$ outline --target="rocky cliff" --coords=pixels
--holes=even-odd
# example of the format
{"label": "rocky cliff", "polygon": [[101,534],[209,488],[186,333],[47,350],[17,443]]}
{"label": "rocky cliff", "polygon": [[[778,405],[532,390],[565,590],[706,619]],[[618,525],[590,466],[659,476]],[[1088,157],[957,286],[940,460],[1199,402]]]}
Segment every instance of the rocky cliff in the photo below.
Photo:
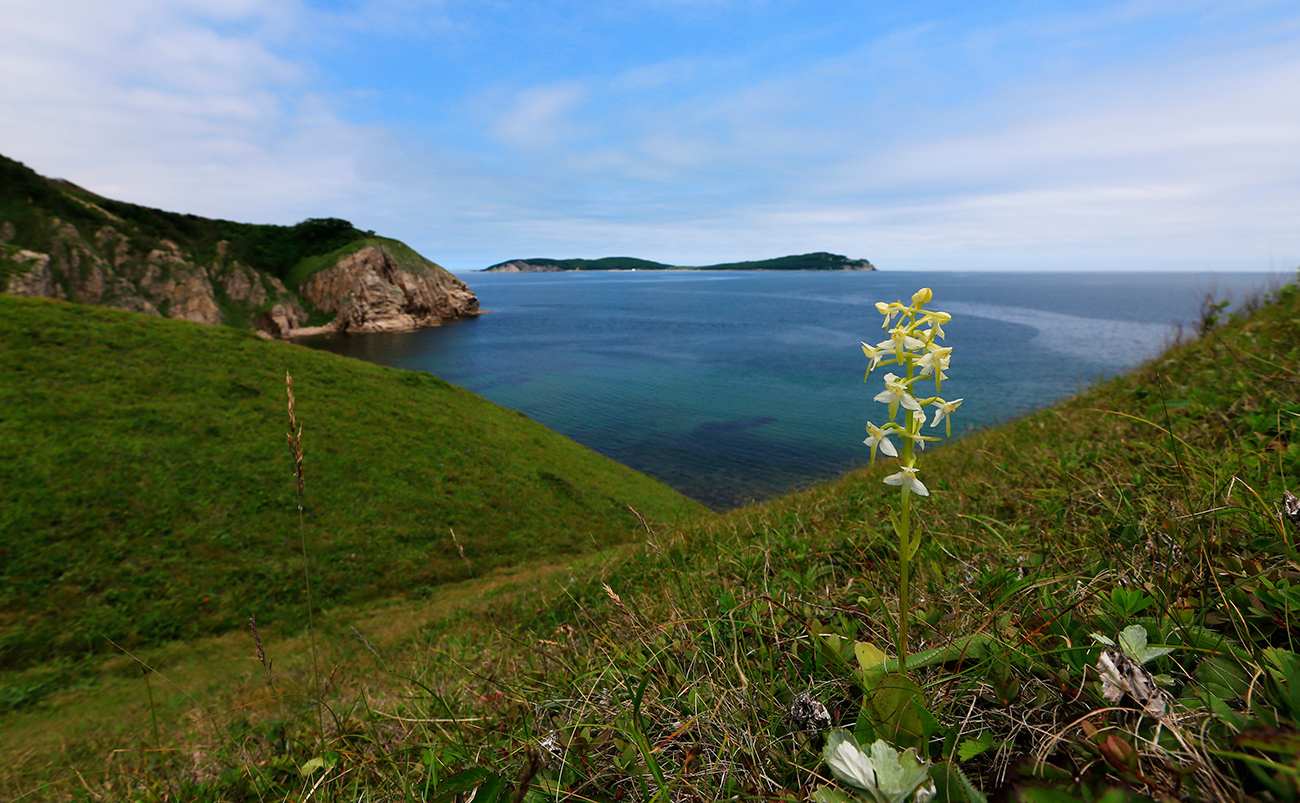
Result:
{"label": "rocky cliff", "polygon": [[445,321],[479,314],[479,301],[463,281],[397,242],[376,239],[352,253],[342,256],[331,266],[313,273],[299,288],[300,296],[315,308],[334,316],[330,323],[321,327],[285,331],[280,335],[290,337],[324,331],[359,332],[392,331],[438,325]]}
{"label": "rocky cliff", "polygon": [[310,331],[375,332],[437,325],[447,320],[478,314],[478,300],[462,281],[400,243],[357,230],[341,219],[312,219],[292,227],[244,224],[171,213],[103,198],[65,181],[45,179],[17,162],[0,156],[0,292],[23,296],[43,296],[204,323],[251,327],[270,337],[291,337]]}

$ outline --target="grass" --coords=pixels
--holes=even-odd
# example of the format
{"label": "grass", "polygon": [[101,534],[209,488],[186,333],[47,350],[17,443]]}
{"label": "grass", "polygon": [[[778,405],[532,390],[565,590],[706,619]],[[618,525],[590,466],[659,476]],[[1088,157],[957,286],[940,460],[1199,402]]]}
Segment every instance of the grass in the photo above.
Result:
{"label": "grass", "polygon": [[[285,668],[272,693],[249,669],[207,689],[201,704],[164,710],[156,746],[142,681],[118,731],[83,720],[80,735],[66,730],[94,692],[69,689],[60,706],[30,706],[0,729],[49,727],[64,738],[62,752],[29,752],[6,784],[30,797],[225,800],[448,800],[477,786],[477,800],[800,800],[832,782],[820,754],[824,736],[788,714],[801,694],[825,706],[834,727],[916,748],[932,762],[940,800],[1084,800],[1294,800],[1300,797],[1300,672],[1296,528],[1278,512],[1300,465],[1296,423],[1300,410],[1300,295],[1292,285],[1266,304],[1128,374],[1016,422],[968,437],[926,456],[926,481],[933,495],[918,510],[926,538],[913,563],[913,652],[904,677],[874,649],[893,643],[897,579],[885,510],[896,492],[880,484],[889,464],[851,474],[834,483],[716,517],[649,524],[639,542],[532,569],[533,575],[463,586],[459,597],[433,600],[418,622],[393,611],[391,639],[347,639],[340,622],[362,615],[337,607],[323,625],[322,664],[336,665],[322,730],[305,690],[303,648],[262,634]],[[1165,712],[1152,713],[1133,694],[1107,701],[1098,672],[1102,643],[1137,626],[1150,644],[1173,649],[1142,667],[1161,682]],[[306,385],[307,370],[294,369],[300,416],[311,426]],[[280,510],[293,510],[286,457],[280,456]],[[329,463],[306,436],[307,465]]]}
{"label": "grass", "polygon": [[309,487],[305,520],[313,558],[313,592],[326,607],[400,594],[419,598],[470,572],[450,534],[453,528],[475,572],[624,542],[641,527],[628,505],[655,521],[675,521],[704,511],[698,504],[525,418],[426,374],[382,368],[231,330],[46,300],[0,297],[0,482],[5,498],[0,510],[0,664],[9,668],[219,633],[243,626],[252,612],[265,624],[305,622],[296,512],[285,445],[285,370],[295,375]]}

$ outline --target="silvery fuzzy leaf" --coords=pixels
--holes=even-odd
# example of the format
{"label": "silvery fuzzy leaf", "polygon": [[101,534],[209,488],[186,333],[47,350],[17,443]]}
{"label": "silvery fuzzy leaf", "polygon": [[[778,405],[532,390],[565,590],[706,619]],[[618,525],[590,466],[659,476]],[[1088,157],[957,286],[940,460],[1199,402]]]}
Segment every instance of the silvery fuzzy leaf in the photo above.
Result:
{"label": "silvery fuzzy leaf", "polygon": [[[928,764],[920,760],[915,749],[911,747],[901,753],[881,739],[871,745],[871,760],[876,772],[876,783],[881,800],[890,803],[901,803],[928,782]],[[925,799],[929,800],[929,794],[925,794]]]}
{"label": "silvery fuzzy leaf", "polygon": [[830,732],[824,751],[824,758],[836,779],[860,792],[865,792],[873,803],[903,803],[912,795],[920,803],[924,803],[933,797],[935,790],[928,774],[929,763],[920,759],[915,749],[910,748],[901,753],[883,740],[878,740],[870,746],[869,752],[862,749],[851,734],[842,730]]}
{"label": "silvery fuzzy leaf", "polygon": [[874,793],[876,788],[875,770],[870,758],[859,746],[853,735],[843,730],[836,730],[829,733],[823,752],[823,757],[836,779],[857,789]]}

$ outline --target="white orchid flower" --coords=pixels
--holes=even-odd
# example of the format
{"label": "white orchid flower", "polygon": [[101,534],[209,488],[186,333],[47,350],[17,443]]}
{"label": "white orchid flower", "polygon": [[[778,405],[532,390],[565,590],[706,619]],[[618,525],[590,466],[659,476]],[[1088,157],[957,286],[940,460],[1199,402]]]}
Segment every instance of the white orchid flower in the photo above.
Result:
{"label": "white orchid flower", "polygon": [[921,409],[919,402],[910,394],[907,381],[892,373],[887,373],[884,378],[886,385],[886,389],[875,396],[874,401],[888,404],[891,419],[895,416],[897,408],[900,404],[905,408],[919,413]]}
{"label": "white orchid flower", "polygon": [[868,436],[863,442],[871,449],[871,461],[873,465],[876,458],[877,449],[889,457],[897,457],[897,450],[887,436],[883,429],[876,426],[868,421],[867,426]]}
{"label": "white orchid flower", "polygon": [[943,339],[944,335],[942,325],[951,321],[951,316],[949,313],[937,311],[926,312],[922,319],[923,322],[931,324],[932,327],[930,331],[936,337]]}
{"label": "white orchid flower", "polygon": [[858,791],[865,792],[873,803],[903,803],[910,797],[918,803],[925,803],[933,797],[936,791],[929,777],[929,763],[920,759],[915,749],[911,748],[901,753],[883,740],[876,740],[867,752],[862,749],[847,731],[832,731],[828,737],[823,756],[836,779]]}
{"label": "white orchid flower", "polygon": [[882,328],[888,327],[894,315],[898,315],[906,312],[907,308],[903,306],[900,302],[894,302],[886,304],[885,302],[877,302],[875,306],[878,312],[885,316],[885,319]]}
{"label": "white orchid flower", "polygon": [[890,330],[890,339],[877,344],[879,349],[892,349],[898,362],[903,362],[905,353],[909,351],[916,351],[924,348],[925,343],[912,335],[909,327],[899,326]]}
{"label": "white orchid flower", "polygon": [[929,496],[928,490],[925,486],[916,476],[918,469],[910,466],[901,467],[899,472],[884,478],[883,482],[888,485],[895,486],[901,486],[905,491],[909,491],[920,496]]}
{"label": "white orchid flower", "polygon": [[915,363],[920,370],[919,376],[923,377],[932,376],[938,374],[936,383],[949,377],[944,372],[950,365],[952,348],[935,346],[931,343],[927,343],[927,352]]}
{"label": "white orchid flower", "polygon": [[871,360],[870,366],[867,370],[868,374],[876,368],[884,357],[879,346],[870,346],[864,342],[861,342],[861,346],[865,355]]}
{"label": "white orchid flower", "polygon": [[936,398],[934,416],[930,426],[934,427],[942,420],[947,421],[946,430],[947,436],[951,437],[951,413],[955,411],[962,403],[965,399],[959,399],[950,402]]}
{"label": "white orchid flower", "polygon": [[931,288],[922,288],[912,295],[912,306],[919,309],[923,305],[931,300],[933,296]]}

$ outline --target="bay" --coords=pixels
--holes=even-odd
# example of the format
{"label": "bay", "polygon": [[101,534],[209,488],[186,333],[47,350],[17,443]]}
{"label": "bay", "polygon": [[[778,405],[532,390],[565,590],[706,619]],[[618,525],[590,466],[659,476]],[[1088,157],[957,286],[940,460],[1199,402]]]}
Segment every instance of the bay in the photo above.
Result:
{"label": "bay", "polygon": [[1013,419],[1151,359],[1181,334],[1193,335],[1206,297],[1239,303],[1292,277],[1261,273],[732,272],[671,272],[462,273],[487,312],[479,318],[412,332],[319,336],[299,341],[308,346],[397,368],[426,371],[511,408],[719,510],[788,492],[840,474],[866,461],[865,421],[883,422],[885,407],[871,399],[884,385],[880,368],[863,384],[867,362],[858,344],[885,339],[876,301],[907,300],[922,285],[934,289],[932,308],[952,313],[945,344],[955,349],[941,396],[966,400],[954,416],[954,435]]}

